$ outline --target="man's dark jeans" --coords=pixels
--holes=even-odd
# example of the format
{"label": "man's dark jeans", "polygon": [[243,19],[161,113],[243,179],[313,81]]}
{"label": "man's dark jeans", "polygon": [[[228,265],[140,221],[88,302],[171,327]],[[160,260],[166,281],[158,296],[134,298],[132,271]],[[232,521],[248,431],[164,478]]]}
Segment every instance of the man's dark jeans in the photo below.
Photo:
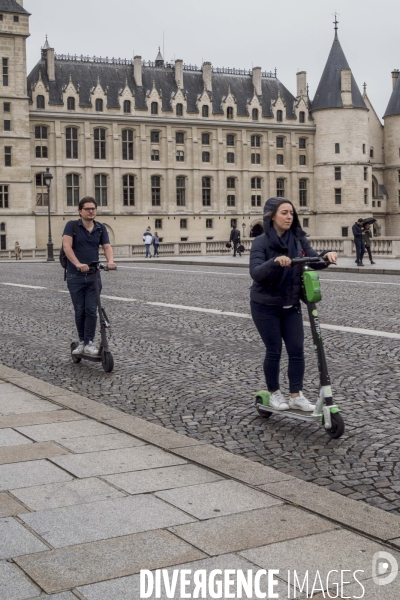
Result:
{"label": "man's dark jeans", "polygon": [[75,312],[75,319],[79,340],[84,341],[85,345],[94,340],[97,321],[97,302],[96,298],[94,277],[98,275],[99,288],[101,292],[102,283],[99,273],[79,273],[77,274],[67,274],[67,286],[70,293]]}
{"label": "man's dark jeans", "polygon": [[279,371],[283,340],[285,344],[289,359],[288,376],[290,393],[296,393],[302,390],[305,364],[304,359],[304,332],[300,304],[287,309],[280,306],[265,305],[252,301],[250,302],[252,318],[266,347],[266,353],[264,363],[264,372],[268,390],[273,393],[280,388],[279,377]]}
{"label": "man's dark jeans", "polygon": [[233,246],[234,252],[233,256],[235,257],[236,256],[236,252],[238,252],[239,256],[241,256],[241,253],[237,250],[238,246],[239,244],[240,246],[240,240],[236,241],[233,241]]}
{"label": "man's dark jeans", "polygon": [[362,239],[357,239],[357,237],[354,241],[356,248],[356,260],[357,264],[363,263],[362,262],[365,251],[365,248],[364,243]]}

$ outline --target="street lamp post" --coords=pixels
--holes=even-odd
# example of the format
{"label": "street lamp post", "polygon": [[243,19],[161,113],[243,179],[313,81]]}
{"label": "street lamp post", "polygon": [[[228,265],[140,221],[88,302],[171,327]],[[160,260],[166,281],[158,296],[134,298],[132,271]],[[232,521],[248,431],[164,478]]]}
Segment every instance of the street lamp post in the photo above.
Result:
{"label": "street lamp post", "polygon": [[245,236],[245,230],[246,224],[244,223],[242,224],[243,232],[243,239]]}
{"label": "street lamp post", "polygon": [[45,184],[47,188],[48,196],[48,232],[47,255],[47,261],[54,261],[53,245],[51,233],[50,205],[50,188],[53,177],[49,170],[48,166],[43,176]]}

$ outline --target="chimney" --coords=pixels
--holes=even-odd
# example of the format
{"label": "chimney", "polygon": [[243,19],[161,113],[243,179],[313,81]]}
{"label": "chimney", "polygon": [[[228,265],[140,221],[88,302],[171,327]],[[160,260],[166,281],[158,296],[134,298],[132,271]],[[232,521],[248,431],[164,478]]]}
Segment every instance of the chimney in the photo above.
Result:
{"label": "chimney", "polygon": [[18,4],[22,7],[23,7],[23,0],[16,0]]}
{"label": "chimney", "polygon": [[307,79],[306,75],[307,75],[306,71],[301,71],[296,73],[297,85],[297,96],[298,98],[302,95],[306,96],[307,92]]}
{"label": "chimney", "polygon": [[135,82],[138,87],[142,87],[142,60],[141,56],[135,56],[134,59],[134,78]]}
{"label": "chimney", "polygon": [[391,74],[392,76],[392,80],[393,90],[397,82],[399,75],[399,71],[398,69],[394,69]]}
{"label": "chimney", "polygon": [[211,62],[204,62],[202,66],[203,80],[205,87],[208,91],[212,91],[212,67]]}
{"label": "chimney", "polygon": [[262,95],[261,76],[261,67],[254,67],[252,70],[252,79],[254,88],[257,95],[260,96]]}
{"label": "chimney", "polygon": [[352,107],[352,102],[351,79],[351,69],[341,69],[341,95],[342,99],[343,107]]}
{"label": "chimney", "polygon": [[177,59],[176,61],[175,59],[175,80],[178,87],[179,88],[183,88],[183,62],[181,59]]}
{"label": "chimney", "polygon": [[46,60],[47,74],[49,81],[55,81],[55,53],[54,48],[48,48],[46,51]]}

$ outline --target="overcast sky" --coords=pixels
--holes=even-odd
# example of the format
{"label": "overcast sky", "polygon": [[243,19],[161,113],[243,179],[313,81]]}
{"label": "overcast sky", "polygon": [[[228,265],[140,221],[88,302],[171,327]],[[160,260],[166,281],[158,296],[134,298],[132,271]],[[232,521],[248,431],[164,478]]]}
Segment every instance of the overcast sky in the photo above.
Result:
{"label": "overcast sky", "polygon": [[276,66],[279,80],[295,95],[296,91],[296,71],[305,69],[313,98],[334,38],[333,13],[338,12],[340,42],[361,91],[363,83],[367,82],[367,93],[379,117],[383,116],[392,91],[391,70],[400,67],[399,28],[400,4],[398,0],[255,0],[248,2],[241,0],[24,0],[24,7],[31,13],[30,24],[31,35],[27,42],[28,73],[40,58],[40,49],[48,33],[49,42],[57,53],[130,58],[136,53],[146,60],[155,60],[159,45],[163,49],[163,34],[166,61],[182,58],[184,63],[201,65],[202,61],[210,61],[214,66],[242,68],[261,66],[263,70],[273,70]]}

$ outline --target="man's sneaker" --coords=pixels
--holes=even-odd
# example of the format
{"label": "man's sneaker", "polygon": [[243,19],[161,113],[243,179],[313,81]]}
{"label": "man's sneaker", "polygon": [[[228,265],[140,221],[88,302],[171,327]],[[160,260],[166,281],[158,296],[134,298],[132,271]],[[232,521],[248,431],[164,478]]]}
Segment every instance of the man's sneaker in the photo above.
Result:
{"label": "man's sneaker", "polygon": [[84,349],[84,341],[79,341],[79,342],[77,346],[72,352],[72,354],[76,355],[77,354],[82,354],[82,353]]}
{"label": "man's sneaker", "polygon": [[85,345],[83,350],[84,354],[92,355],[93,356],[98,355],[98,349],[94,343],[92,342],[94,341],[90,341],[87,345]]}
{"label": "man's sneaker", "polygon": [[298,396],[294,398],[290,398],[289,403],[290,410],[291,409],[295,409],[310,412],[314,411],[315,407],[315,404],[311,403],[308,399],[306,399],[302,392],[303,391],[300,391]]}
{"label": "man's sneaker", "polygon": [[277,410],[283,410],[281,411],[288,410],[289,406],[280,390],[276,391],[270,395],[269,405],[273,408]]}

